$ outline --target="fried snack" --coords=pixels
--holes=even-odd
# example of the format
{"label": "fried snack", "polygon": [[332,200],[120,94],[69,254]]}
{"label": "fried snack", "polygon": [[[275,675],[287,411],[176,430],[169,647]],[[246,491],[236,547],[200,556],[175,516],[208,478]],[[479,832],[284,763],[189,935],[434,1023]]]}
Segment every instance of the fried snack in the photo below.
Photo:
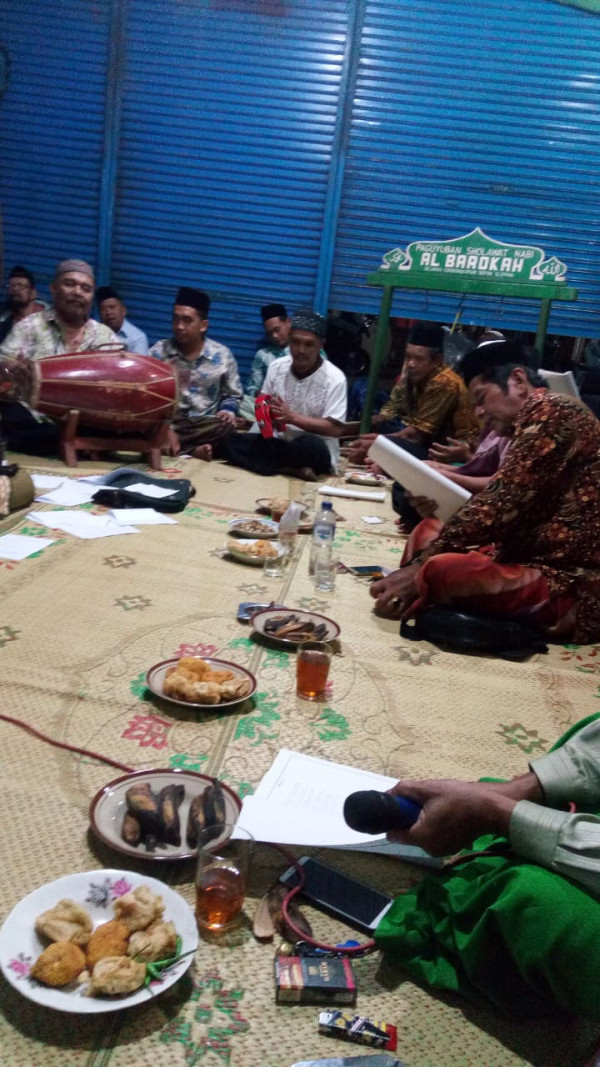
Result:
{"label": "fried snack", "polygon": [[126,790],[127,811],[137,820],[140,826],[142,836],[146,838],[150,837],[155,840],[159,838],[161,827],[159,810],[157,801],[149,784],[142,782],[137,782]]}
{"label": "fried snack", "polygon": [[61,987],[73,981],[84,971],[86,964],[86,958],[80,947],[70,940],[52,942],[40,955],[31,968],[30,976],[47,986],[56,987]]}
{"label": "fried snack", "polygon": [[285,512],[289,506],[291,500],[282,498],[272,498],[270,501],[270,508],[271,512]]}
{"label": "fried snack", "polygon": [[198,680],[203,680],[211,671],[210,665],[204,660],[198,657],[181,657],[176,670],[179,672],[188,672]]}
{"label": "fried snack", "polygon": [[142,986],[146,977],[146,965],[138,962],[127,956],[106,957],[98,961],[94,967],[86,993],[90,996],[127,994],[133,992]]}
{"label": "fried snack", "polygon": [[141,837],[141,827],[138,819],[128,812],[126,812],[123,821],[121,832],[122,841],[134,847],[139,844]]}
{"label": "fried snack", "polygon": [[218,670],[211,669],[209,673],[204,679],[205,681],[219,685],[235,678],[234,672],[226,669],[216,669]]}
{"label": "fried snack", "polygon": [[131,957],[147,963],[167,959],[175,954],[177,942],[177,933],[173,922],[154,922],[146,930],[135,932],[131,936],[127,950],[127,955]]}
{"label": "fried snack", "polygon": [[114,910],[116,919],[121,920],[125,923],[130,933],[145,929],[153,922],[161,919],[165,906],[161,897],[154,894],[147,886],[141,885],[131,892],[117,899],[114,903]]}
{"label": "fried snack", "polygon": [[163,830],[162,839],[167,843],[177,846],[181,846],[181,832],[178,808],[184,797],[184,787],[169,784],[161,789],[159,794],[158,803]]}
{"label": "fried snack", "polygon": [[73,901],[69,899],[62,899],[52,908],[38,916],[35,921],[35,930],[50,941],[57,942],[71,941],[77,945],[84,946],[88,943],[93,927],[92,920],[85,910]]}
{"label": "fried snack", "polygon": [[117,920],[111,920],[101,925],[92,933],[86,949],[86,965],[91,970],[100,959],[127,954],[130,932],[128,927],[124,922]]}
{"label": "fried snack", "polygon": [[239,678],[223,682],[220,686],[220,699],[224,702],[240,698],[247,695],[251,689],[251,684],[248,679],[239,677]]}
{"label": "fried snack", "polygon": [[257,559],[274,558],[279,554],[278,549],[268,541],[262,540],[258,540],[248,544],[243,541],[230,541],[227,548],[233,551],[233,552]]}

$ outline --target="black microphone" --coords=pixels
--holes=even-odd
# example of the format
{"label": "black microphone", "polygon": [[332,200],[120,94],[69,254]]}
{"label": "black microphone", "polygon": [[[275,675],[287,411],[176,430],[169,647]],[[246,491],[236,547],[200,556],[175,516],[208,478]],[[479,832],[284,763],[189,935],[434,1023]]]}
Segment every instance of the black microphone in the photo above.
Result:
{"label": "black microphone", "polygon": [[396,830],[406,830],[415,823],[422,809],[420,805],[408,798],[372,790],[353,792],[345,799],[343,812],[346,823],[353,829],[360,832],[374,835]]}

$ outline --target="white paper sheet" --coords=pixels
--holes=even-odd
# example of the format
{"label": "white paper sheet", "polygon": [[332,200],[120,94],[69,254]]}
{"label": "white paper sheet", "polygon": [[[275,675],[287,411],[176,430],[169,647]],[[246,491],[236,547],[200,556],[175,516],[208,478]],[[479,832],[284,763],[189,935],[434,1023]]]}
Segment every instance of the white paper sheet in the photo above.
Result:
{"label": "white paper sheet", "polygon": [[327,485],[319,487],[318,492],[328,496],[332,496],[363,500],[368,500],[374,502],[381,502],[385,501],[385,491],[370,491],[348,488],[340,488]]}
{"label": "white paper sheet", "polygon": [[35,499],[40,502],[44,502],[54,504],[60,507],[71,507],[90,502],[96,490],[96,486],[83,485],[77,481],[66,479],[61,485],[54,489],[37,495]]}
{"label": "white paper sheet", "polygon": [[129,508],[125,509],[111,509],[110,514],[119,524],[124,525],[132,524],[143,525],[178,524],[175,519],[163,513],[160,513],[151,508]]}
{"label": "white paper sheet", "polygon": [[437,502],[436,516],[445,522],[472,496],[468,491],[456,485],[442,474],[430,467],[425,463],[380,434],[367,453],[385,472],[391,476],[413,495],[426,497]]}
{"label": "white paper sheet", "polygon": [[382,524],[385,521],[379,517],[375,516],[371,516],[365,515],[366,516],[361,516],[361,520],[366,523],[372,525]]}
{"label": "white paper sheet", "polygon": [[389,843],[384,835],[375,836],[359,833],[348,826],[343,818],[343,804],[349,794],[359,790],[374,789],[386,791],[397,779],[345,765],[331,762],[282,748],[252,796],[244,797],[239,824],[258,841],[370,851],[393,855],[427,866],[440,866],[440,862],[418,848]]}
{"label": "white paper sheet", "polygon": [[20,561],[47,547],[54,543],[54,539],[42,537],[37,537],[15,534],[7,534],[0,537],[0,558],[16,561]]}
{"label": "white paper sheet", "polygon": [[64,511],[46,512],[37,511],[29,513],[27,517],[38,524],[52,529],[56,529],[83,539],[92,539],[141,532],[133,526],[121,526],[107,514],[98,516],[83,512],[68,512]]}
{"label": "white paper sheet", "polygon": [[141,482],[122,487],[126,492],[135,492],[150,498],[162,498],[171,496],[176,493],[176,489],[171,490],[161,487]]}
{"label": "white paper sheet", "polygon": [[66,479],[62,476],[53,476],[34,473],[31,475],[34,486],[37,490],[47,490],[54,489],[61,485]]}

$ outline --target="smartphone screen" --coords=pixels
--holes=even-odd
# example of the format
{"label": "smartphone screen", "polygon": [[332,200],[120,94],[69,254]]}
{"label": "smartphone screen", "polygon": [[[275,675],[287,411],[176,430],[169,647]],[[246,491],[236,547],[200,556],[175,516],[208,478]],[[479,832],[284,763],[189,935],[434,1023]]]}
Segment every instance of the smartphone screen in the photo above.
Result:
{"label": "smartphone screen", "polygon": [[353,566],[348,568],[352,574],[361,577],[368,578],[374,580],[384,577],[386,572],[381,566],[372,565],[368,566]]}
{"label": "smartphone screen", "polygon": [[[305,878],[305,884],[301,891],[302,895],[324,910],[333,914],[365,932],[372,933],[392,902],[392,898],[309,857],[303,857],[298,861],[303,867]],[[294,867],[289,867],[278,880],[291,888],[298,884],[299,877]]]}

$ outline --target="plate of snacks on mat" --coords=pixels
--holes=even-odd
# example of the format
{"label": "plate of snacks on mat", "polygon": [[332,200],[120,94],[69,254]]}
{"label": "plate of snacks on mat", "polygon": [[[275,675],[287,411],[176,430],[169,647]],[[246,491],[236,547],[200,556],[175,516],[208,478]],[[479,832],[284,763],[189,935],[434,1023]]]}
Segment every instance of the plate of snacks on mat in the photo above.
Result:
{"label": "plate of snacks on mat", "polygon": [[266,638],[292,645],[298,645],[306,641],[331,641],[338,637],[341,631],[337,623],[330,619],[317,613],[296,609],[265,609],[254,614],[250,621],[251,625],[255,632]]}
{"label": "plate of snacks on mat", "polygon": [[188,656],[161,661],[150,668],[146,676],[146,684],[153,694],[173,704],[180,706],[204,709],[209,706],[231,707],[252,696],[257,686],[256,679],[250,671],[234,663],[219,659]]}
{"label": "plate of snacks on mat", "polygon": [[381,486],[389,481],[386,475],[377,473],[367,470],[351,470],[346,473],[345,477],[345,481],[353,484],[373,486]]}
{"label": "plate of snacks on mat", "polygon": [[231,534],[248,539],[272,539],[277,538],[279,527],[278,523],[268,518],[245,517],[241,517],[232,520],[229,524],[229,530]]}
{"label": "plate of snacks on mat", "polygon": [[43,1006],[70,1013],[84,1014],[114,1011],[151,1001],[179,980],[192,963],[199,939],[193,910],[179,894],[159,880],[128,871],[107,869],[67,875],[38,888],[22,899],[9,914],[0,931],[0,969],[9,983],[27,998]]}
{"label": "plate of snacks on mat", "polygon": [[106,844],[117,851],[140,860],[159,861],[186,860],[196,855],[198,834],[210,826],[215,826],[215,841],[219,838],[219,826],[236,824],[241,808],[241,802],[228,786],[216,779],[192,771],[161,769],[134,772],[111,781],[96,794],[90,808],[90,823],[95,834]]}
{"label": "plate of snacks on mat", "polygon": [[226,546],[227,553],[239,561],[251,565],[263,565],[266,558],[273,559],[283,553],[283,546],[277,541],[261,539],[229,539]]}
{"label": "plate of snacks on mat", "polygon": [[[269,514],[273,520],[278,522],[291,503],[290,499],[273,497],[269,498],[260,498],[256,500],[257,510],[262,513]],[[308,508],[303,504],[303,511],[300,516],[300,521],[298,529],[301,532],[311,532],[313,524]]]}

